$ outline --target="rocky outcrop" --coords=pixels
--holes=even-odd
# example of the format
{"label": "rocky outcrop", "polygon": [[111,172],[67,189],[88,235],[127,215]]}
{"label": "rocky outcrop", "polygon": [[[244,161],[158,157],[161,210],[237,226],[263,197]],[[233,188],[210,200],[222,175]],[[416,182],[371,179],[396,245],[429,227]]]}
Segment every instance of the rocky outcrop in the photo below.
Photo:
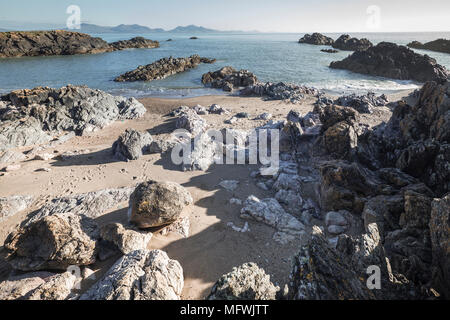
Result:
{"label": "rocky outcrop", "polygon": [[34,31],[12,32],[0,32],[0,58],[7,57],[40,56],[65,55],[86,54],[92,54],[108,52],[130,48],[155,48],[159,47],[159,42],[138,37],[128,40],[115,42],[110,44],[100,38],[92,37],[87,34],[76,32],[57,30],[52,31]]}
{"label": "rocky outcrop", "polygon": [[222,276],[216,283],[207,299],[210,300],[275,300],[277,293],[280,289],[273,284],[270,279],[270,276],[266,274],[264,270],[260,268],[254,263],[248,263],[233,269],[233,271],[229,273]]}
{"label": "rocky outcrop", "polygon": [[169,76],[189,70],[198,66],[199,64],[204,63],[211,64],[215,62],[215,59],[204,58],[197,55],[186,58],[164,58],[145,66],[140,66],[136,69],[128,72],[114,79],[114,81],[119,82],[149,81],[163,79]]}
{"label": "rocky outcrop", "polygon": [[159,42],[143,38],[144,37],[136,37],[129,40],[123,40],[111,43],[110,42],[110,46],[116,50],[120,50],[136,48],[149,48],[147,49],[154,48],[158,48],[159,46]]}
{"label": "rocky outcrop", "polygon": [[119,259],[109,270],[103,278],[99,281],[80,297],[81,300],[179,300],[184,284],[183,271],[181,266],[178,261],[170,259],[165,252],[158,250],[149,251],[145,250],[138,250],[130,253]]}
{"label": "rocky outcrop", "polygon": [[44,56],[57,55],[92,54],[113,51],[112,47],[106,42],[100,38],[94,38],[86,34],[75,32],[58,30],[54,31],[7,32],[0,33],[0,57]]}
{"label": "rocky outcrop", "polygon": [[413,80],[421,82],[434,81],[441,83],[447,82],[448,74],[446,68],[438,64],[435,59],[425,55],[418,54],[404,46],[399,46],[393,43],[383,42],[364,51],[358,51],[341,61],[331,62],[330,67],[336,69],[346,69],[358,73],[403,80]]}
{"label": "rocky outcrop", "polygon": [[123,161],[136,160],[140,158],[144,154],[149,153],[150,149],[153,139],[149,132],[140,132],[133,129],[127,129],[123,134],[119,136],[118,140],[113,143],[112,149],[113,155],[118,159]]}
{"label": "rocky outcrop", "polygon": [[12,196],[10,197],[0,197],[0,221],[7,218],[12,216],[21,211],[27,209],[29,205],[33,202],[33,197],[29,196]]}
{"label": "rocky outcrop", "polygon": [[340,51],[333,49],[321,49],[321,52],[328,53],[337,53]]}
{"label": "rocky outcrop", "polygon": [[341,106],[350,107],[356,110],[360,113],[373,113],[376,107],[384,106],[388,104],[388,98],[383,94],[377,97],[374,93],[370,92],[365,95],[359,96],[354,94],[346,96],[342,96],[336,99],[334,103]]}
{"label": "rocky outcrop", "polygon": [[311,95],[316,96],[319,94],[319,90],[309,87],[304,86],[300,86],[293,84],[287,84],[282,82],[278,83],[272,83],[268,82],[266,83],[258,83],[252,86],[243,89],[240,93],[241,96],[264,96],[271,100],[284,100],[291,103],[299,103],[305,99],[305,95]]}
{"label": "rocky outcrop", "polygon": [[411,42],[407,44],[408,47],[416,49],[428,50],[437,52],[450,53],[450,40],[444,39],[436,39],[438,40],[431,41],[423,44],[423,43],[416,41]]}
{"label": "rocky outcrop", "polygon": [[51,269],[60,270],[66,270],[69,266],[76,265],[90,265],[96,261],[97,249],[97,241],[99,238],[99,231],[96,223],[91,219],[83,215],[76,215],[72,213],[65,213],[46,216],[42,218],[32,218],[23,223],[18,229],[9,235],[5,241],[5,247],[8,253],[8,261],[15,269],[23,271],[30,271]]}
{"label": "rocky outcrop", "polygon": [[172,223],[177,220],[185,207],[192,204],[193,200],[189,192],[184,188],[178,184],[170,182],[161,182],[149,181],[139,185],[130,197],[129,216],[131,222],[135,224],[140,228],[160,227]]}
{"label": "rocky outcrop", "polygon": [[239,71],[229,66],[228,66],[216,71],[207,73],[202,76],[202,83],[213,88],[217,88],[226,91],[230,92],[237,88],[252,86],[258,82],[258,80],[255,75],[247,70],[241,70]]}
{"label": "rocky outcrop", "polygon": [[448,195],[441,199],[436,199],[432,202],[431,207],[430,230],[432,245],[433,269],[433,284],[443,295],[448,300],[450,296],[450,195]]}
{"label": "rocky outcrop", "polygon": [[307,34],[300,39],[299,42],[300,43],[305,43],[315,45],[332,45],[334,42],[333,38],[327,37],[319,33],[314,33],[312,34]]}
{"label": "rocky outcrop", "polygon": [[69,86],[58,89],[46,88],[41,87],[30,90],[26,89],[15,91],[0,97],[0,150],[5,150],[9,148],[38,144],[50,141],[54,137],[59,136],[65,132],[74,132],[81,135],[103,128],[117,120],[134,119],[143,116],[146,111],[145,107],[134,98],[127,99],[122,97],[116,97],[99,90],[94,90],[84,86]]}
{"label": "rocky outcrop", "polygon": [[248,219],[253,219],[257,221],[262,222],[276,229],[277,231],[274,235],[275,240],[283,244],[287,243],[296,239],[300,239],[304,235],[305,226],[293,216],[286,212],[276,199],[270,198],[260,200],[254,196],[250,196],[244,203],[244,206],[241,211],[241,218]]}
{"label": "rocky outcrop", "polygon": [[353,38],[348,35],[341,35],[337,40],[332,43],[332,45],[334,48],[346,51],[363,51],[368,49],[374,45],[367,39],[365,38],[360,39],[354,38]]}

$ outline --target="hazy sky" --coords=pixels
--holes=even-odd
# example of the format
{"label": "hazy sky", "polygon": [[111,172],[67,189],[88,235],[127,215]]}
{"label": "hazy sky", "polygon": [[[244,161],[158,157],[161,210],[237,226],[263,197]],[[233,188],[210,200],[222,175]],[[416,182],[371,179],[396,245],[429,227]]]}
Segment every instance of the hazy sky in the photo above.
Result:
{"label": "hazy sky", "polygon": [[[82,22],[92,23],[100,25],[137,24],[168,29],[181,25],[193,24],[221,30],[250,30],[286,32],[306,32],[317,31],[321,32],[414,31],[450,31],[450,0],[444,0],[335,0],[318,0],[314,1],[292,0],[128,0],[41,0],[37,1],[23,0],[0,0],[0,29],[2,21],[14,21],[24,23],[48,23],[64,25],[67,18],[66,9],[70,4],[78,5],[82,11]],[[372,23],[367,23],[368,19],[367,8],[374,5],[380,9],[379,20],[376,15],[377,10],[372,11]]]}

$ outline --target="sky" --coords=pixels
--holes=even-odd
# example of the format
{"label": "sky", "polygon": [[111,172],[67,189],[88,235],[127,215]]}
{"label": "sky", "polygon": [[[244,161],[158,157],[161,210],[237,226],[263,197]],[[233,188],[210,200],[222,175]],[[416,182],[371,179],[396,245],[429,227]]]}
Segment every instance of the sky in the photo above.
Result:
{"label": "sky", "polygon": [[170,29],[175,27],[193,24],[219,30],[234,30],[272,32],[385,32],[450,31],[450,0],[444,0],[317,0],[313,1],[293,0],[128,0],[43,0],[36,1],[23,0],[0,0],[0,29],[12,24],[25,27],[35,23],[65,26],[68,16],[66,12],[68,5],[78,5],[81,10],[81,22],[107,26],[123,24],[138,24],[154,28]]}

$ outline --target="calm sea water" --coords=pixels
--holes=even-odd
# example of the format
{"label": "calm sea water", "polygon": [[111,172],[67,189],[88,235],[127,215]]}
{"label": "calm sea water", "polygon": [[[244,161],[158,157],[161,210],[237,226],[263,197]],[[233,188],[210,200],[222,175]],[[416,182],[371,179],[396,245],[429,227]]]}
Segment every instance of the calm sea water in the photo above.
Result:
{"label": "calm sea water", "polygon": [[[93,55],[13,58],[0,59],[0,92],[4,93],[15,89],[30,88],[41,86],[59,87],[69,84],[85,85],[125,96],[152,96],[171,97],[192,96],[208,94],[223,94],[217,90],[204,88],[201,83],[201,77],[203,73],[216,70],[223,66],[229,65],[238,68],[248,69],[256,74],[260,80],[277,82],[282,81],[313,86],[335,94],[354,92],[361,93],[372,91],[379,93],[391,93],[401,90],[420,87],[420,83],[409,81],[400,81],[357,74],[346,71],[329,69],[330,62],[343,59],[351,53],[342,51],[336,54],[330,54],[319,52],[322,47],[296,43],[303,34],[200,34],[198,40],[190,40],[188,35],[155,33],[142,35],[147,38],[160,41],[162,46],[157,49],[136,49]],[[185,57],[194,54],[218,59],[214,65],[201,65],[196,69],[154,82],[116,83],[112,81],[115,77],[140,65],[148,64],[164,57]],[[413,40],[428,41],[440,38],[450,38],[450,31],[441,33],[393,33],[351,34],[359,38],[365,37],[375,43],[389,41],[404,45]],[[441,64],[450,69],[450,54],[416,50],[434,57]],[[135,34],[94,34],[108,41],[113,41],[132,38]],[[327,34],[336,39],[341,34]],[[167,42],[170,37],[173,41]]]}

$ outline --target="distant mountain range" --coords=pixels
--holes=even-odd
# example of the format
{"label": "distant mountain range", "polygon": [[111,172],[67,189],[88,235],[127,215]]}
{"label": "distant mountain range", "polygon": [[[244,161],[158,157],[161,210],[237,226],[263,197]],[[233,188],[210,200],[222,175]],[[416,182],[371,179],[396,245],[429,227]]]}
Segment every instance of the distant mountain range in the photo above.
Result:
{"label": "distant mountain range", "polygon": [[[117,26],[101,26],[93,24],[83,23],[81,25],[81,29],[73,30],[74,31],[91,34],[114,33],[131,33],[135,34],[158,33],[170,33],[189,34],[212,33],[219,33],[244,32],[242,31],[221,31],[194,25],[184,26],[179,26],[170,30],[165,30],[161,28],[151,28],[137,24],[129,25],[122,24]],[[24,24],[23,28],[19,28],[17,23],[15,24],[0,21],[0,32],[15,30],[21,30],[25,31],[36,30],[53,30],[58,29],[69,30],[65,27],[59,27],[55,25],[35,25],[31,24],[27,25]]]}
{"label": "distant mountain range", "polygon": [[151,28],[135,24],[133,25],[126,25],[122,24],[114,27],[100,26],[93,24],[89,24],[83,23],[81,25],[81,29],[76,31],[87,33],[132,33],[136,34],[155,33],[187,33],[191,34],[196,33],[209,33],[230,32],[228,31],[222,31],[210,29],[199,26],[192,25],[186,26],[179,26],[171,30],[165,30],[161,28]]}

